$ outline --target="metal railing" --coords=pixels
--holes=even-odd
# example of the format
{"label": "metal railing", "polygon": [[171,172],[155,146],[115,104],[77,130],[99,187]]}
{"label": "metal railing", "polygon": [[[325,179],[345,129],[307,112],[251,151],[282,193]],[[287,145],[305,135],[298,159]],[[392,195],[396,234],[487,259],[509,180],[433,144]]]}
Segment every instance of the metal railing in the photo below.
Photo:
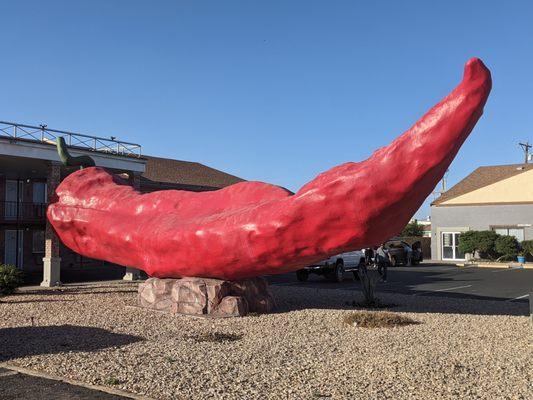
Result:
{"label": "metal railing", "polygon": [[0,207],[1,211],[0,218],[5,221],[34,222],[38,222],[45,221],[47,204],[45,203],[22,202],[12,201],[4,201],[0,203]]}
{"label": "metal railing", "polygon": [[19,139],[30,140],[44,143],[55,144],[58,137],[64,137],[67,145],[79,148],[93,151],[126,156],[141,157],[141,145],[117,140],[113,136],[107,138],[51,129],[47,128],[47,125],[33,126],[10,122],[0,121],[0,136],[8,137],[14,139]]}

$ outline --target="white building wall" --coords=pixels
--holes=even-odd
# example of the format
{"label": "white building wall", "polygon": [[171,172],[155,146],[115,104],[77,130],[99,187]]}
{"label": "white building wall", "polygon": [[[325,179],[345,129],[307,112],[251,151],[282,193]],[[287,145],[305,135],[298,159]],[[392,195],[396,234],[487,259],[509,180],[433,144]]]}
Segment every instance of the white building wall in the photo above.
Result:
{"label": "white building wall", "polygon": [[459,232],[469,230],[490,230],[492,226],[498,225],[521,226],[524,228],[524,239],[527,240],[533,239],[533,204],[517,204],[513,205],[454,206],[431,206],[432,242],[432,258],[441,260],[441,232],[446,231],[455,231]]}

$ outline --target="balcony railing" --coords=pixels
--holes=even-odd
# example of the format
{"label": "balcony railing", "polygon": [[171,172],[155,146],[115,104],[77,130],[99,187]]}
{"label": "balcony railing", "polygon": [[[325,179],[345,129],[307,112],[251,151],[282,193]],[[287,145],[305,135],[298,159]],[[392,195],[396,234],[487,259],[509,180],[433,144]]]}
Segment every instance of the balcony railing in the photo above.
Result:
{"label": "balcony railing", "polygon": [[5,201],[0,203],[0,219],[6,222],[44,222],[46,215],[46,208],[47,204],[43,203],[17,202],[18,201]]}
{"label": "balcony railing", "polygon": [[9,122],[0,121],[0,136],[9,137],[13,139],[21,139],[55,144],[58,137],[64,137],[67,145],[81,149],[125,156],[141,157],[141,145],[118,140],[113,136],[107,138],[71,132],[50,129],[45,125],[40,125],[39,127]]}

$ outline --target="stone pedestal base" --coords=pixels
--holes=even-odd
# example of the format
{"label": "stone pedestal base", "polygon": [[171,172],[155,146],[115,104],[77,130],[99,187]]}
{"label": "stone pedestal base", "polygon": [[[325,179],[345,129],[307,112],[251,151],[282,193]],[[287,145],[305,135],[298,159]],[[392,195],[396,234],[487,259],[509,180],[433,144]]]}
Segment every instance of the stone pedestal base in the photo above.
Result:
{"label": "stone pedestal base", "polygon": [[41,286],[46,287],[50,287],[57,286],[61,285],[60,278],[60,271],[61,257],[44,257],[43,260],[43,281],[41,282]]}
{"label": "stone pedestal base", "polygon": [[166,312],[197,315],[228,316],[244,316],[250,312],[265,313],[272,311],[275,305],[274,300],[268,289],[268,284],[264,278],[256,278],[238,281],[228,281],[203,278],[187,277],[180,279],[165,279],[151,278],[140,284],[138,290],[140,303],[142,307]]}

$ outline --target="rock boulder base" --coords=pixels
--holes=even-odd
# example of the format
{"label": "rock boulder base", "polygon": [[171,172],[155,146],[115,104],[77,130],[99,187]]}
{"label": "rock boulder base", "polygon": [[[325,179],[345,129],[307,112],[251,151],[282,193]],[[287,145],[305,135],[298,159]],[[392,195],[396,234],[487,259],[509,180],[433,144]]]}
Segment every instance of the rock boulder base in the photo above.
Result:
{"label": "rock boulder base", "polygon": [[262,278],[256,278],[237,281],[230,281],[205,278],[186,277],[179,279],[167,279],[151,278],[140,284],[138,290],[141,307],[165,312],[195,315],[207,315],[223,317],[234,316],[244,316],[251,312],[264,313],[271,312],[275,306],[274,300],[269,290],[266,280]]}

